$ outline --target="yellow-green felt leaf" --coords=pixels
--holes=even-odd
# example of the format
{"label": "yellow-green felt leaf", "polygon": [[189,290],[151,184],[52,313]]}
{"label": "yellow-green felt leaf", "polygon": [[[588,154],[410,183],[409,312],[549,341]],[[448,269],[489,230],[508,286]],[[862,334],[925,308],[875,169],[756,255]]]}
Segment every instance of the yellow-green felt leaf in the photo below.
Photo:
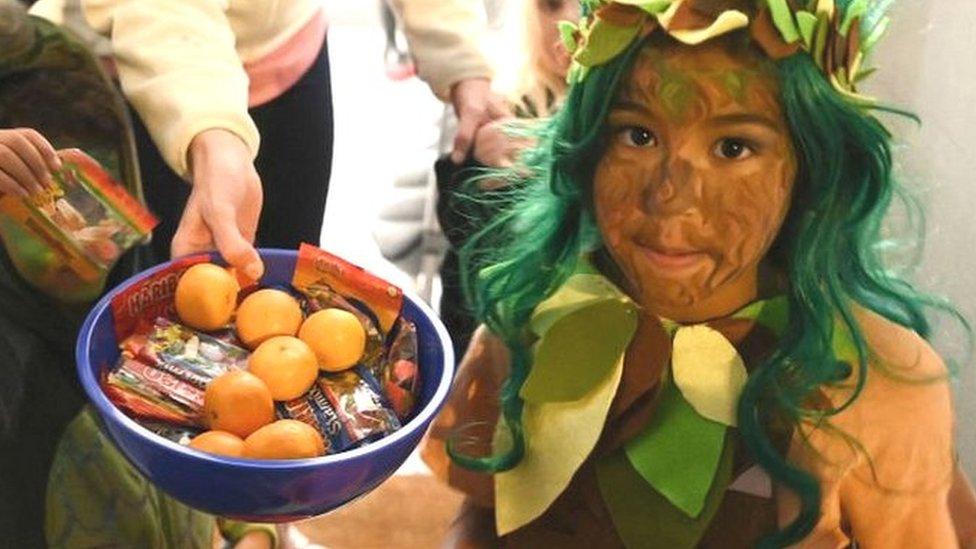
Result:
{"label": "yellow-green felt leaf", "polygon": [[793,43],[800,39],[800,34],[793,19],[792,10],[789,6],[786,0],[767,0],[767,4],[770,10],[774,24],[779,31],[784,40],[788,43]]}
{"label": "yellow-green felt leaf", "polygon": [[720,332],[703,325],[680,328],[674,336],[672,356],[672,369],[675,383],[688,403],[702,416],[716,422],[731,426],[736,426],[736,409],[740,394],[749,376],[742,358],[734,347]]}
{"label": "yellow-green felt leaf", "polygon": [[576,35],[578,28],[576,24],[568,21],[559,21],[558,26],[560,37],[567,51],[571,54],[575,52],[577,46]]}
{"label": "yellow-green felt leaf", "polygon": [[703,29],[689,30],[675,30],[669,31],[669,34],[677,40],[685,44],[692,45],[696,45],[716,37],[741,28],[747,27],[749,23],[749,19],[747,15],[736,10],[727,10],[720,15],[709,27]]}
{"label": "yellow-green felt leaf", "polygon": [[539,517],[567,487],[576,472],[593,450],[603,429],[609,409],[620,382],[623,370],[623,357],[620,357],[611,374],[579,401],[537,404],[526,402],[522,413],[522,424],[525,431],[525,455],[515,468],[495,475],[496,528],[499,535],[507,534]]}
{"label": "yellow-green felt leaf", "polygon": [[530,320],[530,328],[540,338],[535,345],[532,368],[520,391],[520,396],[527,402],[564,402],[580,399],[608,375],[626,349],[637,327],[637,307],[629,298],[602,275],[587,270],[588,265],[583,264],[556,292],[537,307]]}
{"label": "yellow-green felt leaf", "polygon": [[805,46],[809,49],[812,45],[817,21],[816,15],[805,11],[800,11],[796,13],[797,25]]}
{"label": "yellow-green felt leaf", "polygon": [[634,307],[622,301],[603,301],[578,310],[556,322],[536,344],[531,372],[520,390],[520,395],[526,402],[564,402],[580,399],[609,374],[629,344],[637,327],[637,315]]}
{"label": "yellow-green felt leaf", "polygon": [[584,66],[598,66],[607,62],[615,57],[627,48],[639,32],[641,26],[622,27],[597,19],[587,32],[586,39],[583,45],[575,53],[574,60]]}
{"label": "yellow-green felt leaf", "polygon": [[650,14],[656,15],[665,11],[673,5],[676,0],[615,0],[614,3],[624,5],[634,6]]}

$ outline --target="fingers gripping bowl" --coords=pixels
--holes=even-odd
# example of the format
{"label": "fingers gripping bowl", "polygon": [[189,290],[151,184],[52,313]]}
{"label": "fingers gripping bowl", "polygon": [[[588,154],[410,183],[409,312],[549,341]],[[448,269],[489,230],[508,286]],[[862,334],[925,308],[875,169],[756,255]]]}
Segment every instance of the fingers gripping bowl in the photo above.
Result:
{"label": "fingers gripping bowl", "polygon": [[[282,522],[318,515],[336,508],[372,490],[392,474],[415,448],[445,399],[453,376],[454,359],[449,338],[443,326],[430,309],[417,298],[404,294],[401,316],[416,325],[419,380],[414,411],[400,429],[367,445],[320,457],[308,459],[260,461],[219,456],[198,451],[156,435],[117,408],[101,388],[100,377],[106,368],[117,362],[120,353],[111,303],[114,298],[145,279],[170,267],[164,264],[130,278],[99,301],[89,314],[80,333],[76,349],[78,373],[83,387],[99,418],[104,432],[135,467],[162,490],[190,506],[218,515],[247,520]],[[267,269],[261,285],[287,285],[292,279],[298,256],[296,251],[260,250]]]}

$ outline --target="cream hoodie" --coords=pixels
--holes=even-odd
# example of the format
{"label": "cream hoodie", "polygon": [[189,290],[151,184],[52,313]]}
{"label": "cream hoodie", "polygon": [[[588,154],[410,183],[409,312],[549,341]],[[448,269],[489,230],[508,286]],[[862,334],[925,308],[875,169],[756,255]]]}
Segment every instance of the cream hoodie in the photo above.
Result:
{"label": "cream hoodie", "polygon": [[[139,114],[168,165],[184,178],[188,178],[187,152],[194,135],[213,127],[229,130],[243,139],[255,157],[259,147],[259,132],[248,114],[248,78],[242,64],[262,59],[290,38],[322,8],[322,0],[39,0],[30,12],[62,25],[65,5],[80,2],[88,26],[110,39],[123,92]],[[490,76],[490,68],[479,50],[485,27],[476,14],[481,7],[473,0],[397,0],[423,76],[439,96],[445,97],[452,84],[467,77]]]}

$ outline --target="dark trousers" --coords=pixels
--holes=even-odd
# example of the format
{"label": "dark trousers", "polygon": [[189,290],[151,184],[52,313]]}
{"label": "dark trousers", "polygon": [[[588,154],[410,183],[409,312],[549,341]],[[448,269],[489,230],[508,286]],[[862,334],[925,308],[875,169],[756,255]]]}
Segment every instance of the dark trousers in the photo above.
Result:
{"label": "dark trousers", "polygon": [[[272,101],[248,110],[261,135],[261,146],[254,165],[262,181],[264,201],[256,239],[257,246],[296,249],[303,242],[319,244],[331,170],[333,147],[333,113],[327,41],[312,66],[293,87]],[[170,258],[170,245],[180,221],[191,187],[166,165],[138,115],[132,113],[145,196],[150,208],[161,220],[154,233],[151,245],[154,264]]]}

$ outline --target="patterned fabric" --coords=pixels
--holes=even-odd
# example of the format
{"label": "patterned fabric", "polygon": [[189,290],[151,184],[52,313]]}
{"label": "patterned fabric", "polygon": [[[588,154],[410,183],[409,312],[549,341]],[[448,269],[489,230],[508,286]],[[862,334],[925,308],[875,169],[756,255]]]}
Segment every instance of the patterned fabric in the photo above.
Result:
{"label": "patterned fabric", "polygon": [[47,506],[46,536],[51,548],[101,547],[110,546],[160,549],[171,548],[202,549],[211,547],[215,521],[211,516],[183,505],[159,491],[131,466],[99,429],[92,411],[86,408],[68,427],[61,441],[50,473]]}

